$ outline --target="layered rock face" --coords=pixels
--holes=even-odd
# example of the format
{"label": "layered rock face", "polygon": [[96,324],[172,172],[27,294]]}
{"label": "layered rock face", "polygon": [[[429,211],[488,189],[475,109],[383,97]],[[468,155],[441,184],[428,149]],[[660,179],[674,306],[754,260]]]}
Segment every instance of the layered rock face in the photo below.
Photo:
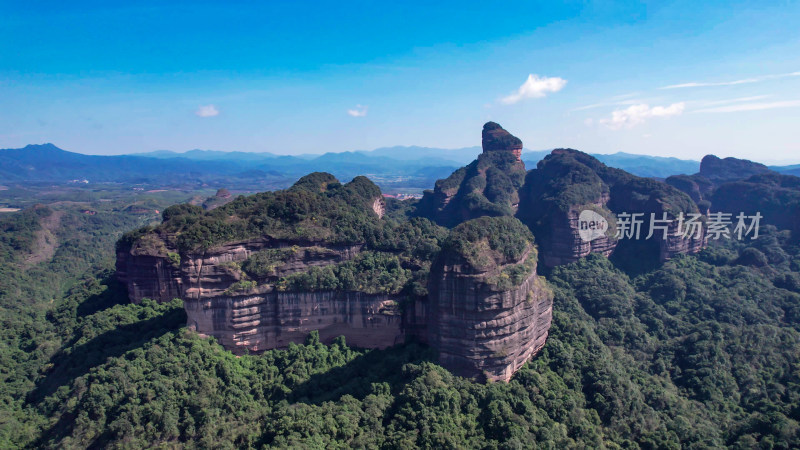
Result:
{"label": "layered rock face", "polygon": [[[550,267],[573,262],[593,252],[611,256],[620,243],[616,235],[615,218],[617,213],[643,213],[645,220],[643,227],[647,236],[651,212],[660,220],[665,212],[668,218],[675,219],[682,213],[694,213],[701,211],[692,199],[682,194],[680,190],[658,181],[637,177],[621,170],[608,167],[589,155],[572,149],[555,149],[534,168],[526,173],[520,158],[522,142],[493,121],[484,125],[482,136],[483,153],[471,164],[458,170],[446,179],[437,181],[434,191],[426,191],[415,213],[449,227],[480,216],[515,216],[528,226],[538,240],[544,265]],[[695,253],[706,245],[705,237],[670,235],[663,239],[663,231],[656,229],[653,240],[647,244],[623,243],[632,254],[638,251],[662,261],[681,253]],[[585,239],[580,235],[581,213],[588,210],[600,216],[609,224],[607,232]],[[703,212],[708,210],[708,204],[701,201],[708,190],[704,184],[692,183]]]}
{"label": "layered rock face", "polygon": [[286,347],[290,342],[301,343],[311,330],[318,330],[323,341],[328,342],[341,335],[345,335],[351,345],[370,348],[383,348],[404,342],[405,338],[398,301],[401,297],[384,294],[368,294],[360,292],[279,292],[273,285],[265,284],[239,290],[234,286],[248,277],[240,270],[241,264],[255,253],[267,249],[285,249],[289,255],[280,262],[266,279],[273,280],[292,274],[349,260],[359,254],[362,245],[326,246],[315,243],[284,242],[267,239],[255,239],[230,243],[200,253],[183,255],[179,270],[173,267],[168,257],[154,255],[131,255],[129,251],[119,251],[117,261],[117,278],[127,285],[130,300],[138,304],[144,297],[163,302],[182,297],[187,315],[187,326],[201,334],[215,337],[223,346],[236,353]]}
{"label": "layered rock face", "polygon": [[345,336],[349,345],[365,348],[384,348],[405,342],[405,336],[402,324],[402,315],[396,300],[386,295],[371,295],[358,292],[276,292],[272,291],[237,295],[223,295],[195,300],[185,300],[188,327],[205,336],[212,336],[227,349],[235,353],[254,352],[277,348],[286,348],[291,342],[301,344],[312,330],[318,330],[322,342],[329,344],[338,336]]}
{"label": "layered rock face", "polygon": [[[324,247],[317,245],[270,241],[262,239],[231,243],[202,253],[184,256],[177,279],[171,270],[160,276],[153,276],[170,264],[165,257],[151,256],[130,257],[120,252],[118,277],[128,285],[130,299],[136,303],[147,297],[165,301],[182,297],[187,315],[187,326],[202,335],[214,337],[225,348],[238,354],[286,347],[291,342],[302,343],[310,331],[317,330],[323,342],[329,343],[339,336],[345,336],[350,345],[367,348],[384,348],[402,343],[411,335],[439,349],[441,364],[459,375],[494,381],[506,381],[544,345],[552,316],[552,295],[535,272],[536,249],[529,243],[517,258],[477,270],[462,258],[450,253],[441,258],[431,271],[428,298],[417,300],[404,314],[399,305],[409,300],[406,296],[333,291],[313,292],[280,292],[272,285],[266,284],[241,291],[231,288],[245,276],[236,266],[255,253],[267,249],[291,249],[294,255],[273,270],[274,277],[283,276],[352,259],[359,253],[361,246]],[[492,278],[499,278],[504,268],[527,263],[528,267],[520,284],[504,290],[492,285]]]}
{"label": "layered rock face", "polygon": [[267,240],[252,240],[227,244],[201,254],[189,256],[181,268],[185,287],[183,296],[188,326],[202,335],[213,336],[226,348],[238,353],[285,347],[291,342],[302,343],[310,331],[318,330],[323,341],[329,343],[337,336],[344,335],[351,345],[373,348],[383,348],[403,342],[402,318],[396,298],[389,295],[372,295],[359,292],[280,292],[270,283],[237,289],[235,284],[243,279],[245,274],[237,267],[255,253],[267,249],[286,249],[290,256],[281,261],[266,279],[270,280],[352,259],[359,253],[362,245],[340,246],[324,246],[314,243],[271,242]]}
{"label": "layered rock face", "polygon": [[541,254],[543,265],[550,267],[572,263],[592,253],[598,253],[607,257],[611,255],[617,245],[617,241],[610,232],[590,240],[586,240],[580,236],[580,215],[588,206],[594,211],[608,211],[606,207],[608,196],[604,195],[597,200],[581,206],[570,206],[566,212],[554,211],[549,224],[550,229],[549,233],[550,237],[546,246],[547,250]]}
{"label": "layered rock face", "polygon": [[116,269],[117,279],[127,286],[129,298],[133,303],[140,303],[142,299],[148,298],[161,302],[168,302],[175,298],[182,298],[182,281],[179,272],[165,256],[134,255],[129,252],[117,252]]}
{"label": "layered rock face", "polygon": [[168,302],[176,298],[182,298],[182,282],[179,257],[175,249],[168,249],[164,238],[156,234],[144,235],[134,242],[118,242],[116,252],[116,279],[127,286],[130,301],[134,303],[140,303],[143,298],[149,298],[161,302]]}
{"label": "layered rock face", "polygon": [[[458,252],[444,251],[432,268],[430,278],[428,316],[428,340],[438,350],[440,362],[456,374],[490,381],[508,381],[515,372],[544,346],[552,317],[552,294],[536,274],[534,246],[527,244],[520,255],[510,259],[500,256],[497,261],[478,267]],[[497,285],[497,279],[511,266],[526,266],[519,282],[501,289]],[[481,242],[471,242],[473,246]]]}

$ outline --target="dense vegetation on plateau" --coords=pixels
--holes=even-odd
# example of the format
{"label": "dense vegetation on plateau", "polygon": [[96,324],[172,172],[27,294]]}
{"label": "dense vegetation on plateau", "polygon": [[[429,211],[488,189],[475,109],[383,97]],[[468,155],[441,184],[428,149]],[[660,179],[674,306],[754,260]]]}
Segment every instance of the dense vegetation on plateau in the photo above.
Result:
{"label": "dense vegetation on plateau", "polygon": [[467,262],[474,268],[478,270],[486,270],[493,266],[518,262],[527,250],[533,251],[534,238],[529,229],[518,220],[511,217],[500,217],[496,218],[482,217],[462,223],[453,229],[443,245],[448,255],[458,256]]}
{"label": "dense vegetation on plateau", "polygon": [[314,173],[301,178],[291,189],[238,197],[231,202],[209,211],[196,206],[185,204],[171,206],[163,212],[164,223],[155,228],[137,230],[127,234],[122,241],[122,245],[135,245],[138,238],[145,234],[158,235],[161,240],[175,240],[166,247],[172,246],[181,251],[190,251],[209,247],[234,240],[260,236],[268,236],[275,239],[338,244],[373,242],[382,239],[383,225],[371,209],[373,201],[382,196],[377,186],[364,177],[357,177],[343,186],[329,174]]}
{"label": "dense vegetation on plateau", "polygon": [[[510,383],[482,384],[455,377],[437,365],[429,348],[412,343],[386,351],[352,349],[341,339],[326,347],[312,334],[304,345],[238,357],[186,330],[181,303],[128,305],[123,288],[103,275],[111,265],[115,229],[133,228],[139,219],[121,215],[81,216],[66,212],[58,229],[46,220],[56,211],[41,207],[3,217],[1,232],[3,331],[1,337],[0,447],[24,446],[57,448],[187,446],[209,448],[257,447],[370,448],[621,448],[702,448],[728,446],[739,448],[797,448],[800,444],[800,249],[787,233],[767,229],[758,240],[746,243],[720,242],[698,256],[680,257],[633,279],[598,255],[554,270],[547,277],[555,296],[553,325],[544,352],[520,370]],[[448,239],[428,220],[393,224],[406,228],[391,245],[403,251],[404,258],[426,260],[442,246],[450,248],[487,238],[486,244],[502,255],[517,257],[526,239],[490,240],[495,231],[513,231],[518,221],[467,222]],[[37,232],[43,225],[55,229],[60,243],[51,259],[26,266],[27,257],[36,246]],[[374,255],[363,257],[374,265],[389,263]]]}
{"label": "dense vegetation on plateau", "polygon": [[[699,211],[688,195],[669,185],[649,178],[636,177],[622,170],[606,166],[593,157],[580,151],[569,149],[557,149],[538,164],[536,169],[528,172],[521,195],[524,202],[530,202],[527,212],[542,211],[566,211],[571,207],[597,202],[603,195],[610,195],[611,199],[607,207],[615,212],[628,212],[633,211],[645,213],[667,211],[676,216],[680,213],[693,213]],[[525,222],[525,211],[520,210],[520,217]]]}
{"label": "dense vegetation on plateau", "polygon": [[[330,174],[317,172],[301,178],[290,189],[239,197],[233,201],[209,211],[190,204],[173,205],[163,211],[163,223],[157,226],[147,226],[125,234],[118,244],[120,250],[172,258],[179,263],[181,253],[197,251],[231,241],[265,236],[295,246],[259,251],[231,269],[239,272],[239,280],[227,290],[228,294],[248,292],[263,284],[270,284],[280,291],[356,291],[371,294],[425,294],[430,265],[448,231],[424,218],[407,219],[401,210],[402,206],[391,204],[386,218],[381,219],[372,207],[382,199],[380,189],[365,177],[357,177],[343,185]],[[363,252],[354,260],[323,267],[314,267],[304,272],[280,277],[275,270],[304,245],[323,254],[327,250],[320,245],[352,245],[362,246]]]}

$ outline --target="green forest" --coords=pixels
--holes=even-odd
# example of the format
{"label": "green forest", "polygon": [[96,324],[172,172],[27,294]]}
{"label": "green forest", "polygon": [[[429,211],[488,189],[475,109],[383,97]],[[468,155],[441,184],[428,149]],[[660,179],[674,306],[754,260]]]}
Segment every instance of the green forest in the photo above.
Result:
{"label": "green forest", "polygon": [[[42,206],[0,218],[2,337],[0,344],[0,447],[79,448],[257,448],[266,447],[339,448],[798,448],[800,441],[800,248],[787,233],[767,228],[755,242],[720,241],[696,256],[682,256],[644,274],[626,274],[602,256],[593,256],[544,274],[555,295],[553,323],[545,349],[506,383],[483,384],[456,377],[436,364],[436,352],[414,341],[385,351],[350,348],[342,337],[326,346],[313,333],[304,344],[254,355],[235,356],[210,339],[187,331],[181,302],[129,304],[123,287],[111,278],[114,242],[122,230],[136,228],[149,219],[115,211],[91,216]],[[30,265],[41,227],[50,228],[60,243],[50,260]],[[369,253],[354,265],[408,277],[391,258]],[[414,258],[412,249],[437,232],[431,222],[414,220],[419,241],[392,242],[395,248],[407,248],[404,258]],[[514,256],[521,247],[514,241],[497,242],[497,251]],[[465,228],[454,236],[487,232],[479,228]],[[458,238],[444,243],[458,249]],[[59,215],[59,227],[47,221]],[[263,263],[281,255],[263,255]]]}

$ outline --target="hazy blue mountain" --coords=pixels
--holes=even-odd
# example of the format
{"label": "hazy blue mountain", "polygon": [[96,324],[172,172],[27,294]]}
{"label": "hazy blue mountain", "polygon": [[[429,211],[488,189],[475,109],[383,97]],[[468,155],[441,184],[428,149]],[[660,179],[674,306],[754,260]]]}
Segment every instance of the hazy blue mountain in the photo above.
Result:
{"label": "hazy blue mountain", "polygon": [[[469,147],[457,149],[444,149],[428,147],[386,147],[371,151],[331,152],[318,155],[280,155],[269,153],[230,152],[210,150],[193,150],[181,153],[165,150],[137,154],[109,156],[85,155],[63,150],[51,144],[25,146],[25,148],[0,150],[0,178],[11,181],[49,181],[60,182],[84,178],[94,182],[106,182],[110,181],[173,184],[218,182],[227,185],[244,183],[255,187],[272,185],[279,179],[284,183],[290,183],[298,177],[314,171],[328,171],[343,181],[364,173],[375,179],[383,186],[394,183],[417,187],[430,187],[436,179],[444,178],[465,163],[458,161],[472,161],[480,152],[480,147]],[[697,173],[700,162],[675,158],[620,153],[606,155],[591,154],[605,164],[622,169],[638,176],[664,178],[671,175]],[[522,158],[529,170],[551,151],[523,149]],[[800,175],[800,165],[771,167],[776,172]]]}
{"label": "hazy blue mountain", "polygon": [[668,176],[676,174],[688,174],[695,173],[699,170],[700,162],[692,160],[684,160],[672,157],[664,157],[632,154],[621,152],[611,154],[594,154],[593,156],[602,162],[607,165],[625,170],[638,176],[646,177],[665,178]]}
{"label": "hazy blue mountain", "polygon": [[[607,165],[621,169],[638,176],[644,177],[665,178],[671,175],[695,173],[699,170],[700,162],[692,160],[684,160],[672,157],[662,157],[619,152],[612,154],[589,154]],[[551,152],[547,151],[532,151],[527,153],[523,152],[522,157],[529,169]]]}
{"label": "hazy blue mountain", "polygon": [[[271,153],[228,152],[209,150],[193,150],[182,153],[162,150],[134,155],[164,158],[175,158],[180,157],[198,160],[267,161],[272,165],[300,173],[309,170],[337,170],[341,164],[355,164],[369,171],[393,171],[400,168],[398,161],[409,164],[416,168],[430,166],[458,168],[474,160],[481,151],[479,146],[451,149],[417,146],[394,146],[375,149],[341,152],[330,152],[319,155],[307,154],[302,155],[282,156]],[[620,152],[612,154],[590,154],[605,164],[625,170],[639,176],[665,178],[670,175],[696,173],[699,168],[699,161],[685,160],[676,158],[641,155]],[[522,158],[530,169],[551,151],[523,149]],[[313,162],[317,167],[309,166],[308,162]]]}
{"label": "hazy blue mountain", "polygon": [[770,169],[776,171],[780,173],[791,175],[800,176],[800,164],[794,164],[796,165],[780,166],[769,166]]}
{"label": "hazy blue mountain", "polygon": [[269,189],[288,186],[300,176],[318,170],[328,171],[344,181],[365,173],[386,187],[401,181],[404,186],[425,187],[456,169],[457,164],[437,159],[413,161],[401,161],[379,156],[367,156],[354,152],[318,154],[312,160],[294,156],[254,154],[239,152],[193,151],[182,153],[160,151],[151,156],[133,155],[117,155],[109,156],[87,155],[66,151],[51,144],[25,146],[20,149],[0,149],[0,179],[8,181],[49,182],[66,182],[85,179],[91,182],[115,182],[169,185],[208,184],[240,188]]}
{"label": "hazy blue mountain", "polygon": [[361,150],[357,152],[366,156],[372,157],[377,156],[390,158],[403,161],[418,161],[431,160],[446,161],[454,164],[459,167],[470,162],[475,159],[477,155],[481,153],[481,148],[477,146],[453,149],[448,149],[417,146],[394,146],[379,148],[371,151]]}
{"label": "hazy blue mountain", "polygon": [[[96,155],[87,155],[66,151],[51,144],[31,145],[18,149],[0,149],[0,179],[16,181],[62,182],[85,179],[94,182],[156,183],[169,184],[185,184],[201,183],[217,180],[244,178],[250,179],[246,171],[253,169],[252,164],[246,165],[240,162],[226,160],[212,161],[200,161],[187,158],[158,158],[127,155],[104,156]],[[264,174],[271,182],[284,177],[280,173],[264,169]]]}
{"label": "hazy blue mountain", "polygon": [[195,160],[237,160],[256,161],[275,158],[279,156],[275,154],[267,152],[250,152],[209,150],[196,149],[183,152],[176,152],[169,150],[159,150],[143,153],[132,154],[129,156],[136,156],[167,159],[168,158],[185,158]]}

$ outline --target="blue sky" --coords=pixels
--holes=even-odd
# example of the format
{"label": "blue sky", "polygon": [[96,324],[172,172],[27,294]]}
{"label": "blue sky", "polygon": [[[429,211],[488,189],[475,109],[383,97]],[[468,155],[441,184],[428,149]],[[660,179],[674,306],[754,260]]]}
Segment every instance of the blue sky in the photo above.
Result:
{"label": "blue sky", "polygon": [[571,147],[598,153],[626,152],[697,159],[708,153],[767,161],[800,159],[800,2],[665,2],[625,3],[572,1],[559,4],[528,2],[497,4],[493,2],[282,2],[131,2],[118,6],[111,2],[77,0],[70,2],[0,2],[0,149],[47,142],[81,153],[114,154],[166,149],[181,151],[195,148],[300,154],[412,145],[452,148],[479,145],[481,124],[490,119],[499,122],[532,149]]}

